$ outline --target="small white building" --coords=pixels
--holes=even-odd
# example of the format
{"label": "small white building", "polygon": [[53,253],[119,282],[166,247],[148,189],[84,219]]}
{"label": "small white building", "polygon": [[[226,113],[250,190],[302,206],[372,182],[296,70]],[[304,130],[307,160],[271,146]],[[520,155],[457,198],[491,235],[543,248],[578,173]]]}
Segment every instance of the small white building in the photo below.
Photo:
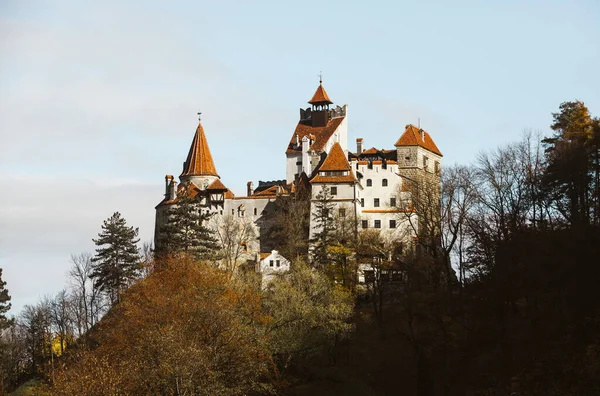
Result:
{"label": "small white building", "polygon": [[290,261],[284,258],[277,250],[273,250],[269,253],[264,253],[260,254],[258,263],[257,264],[256,272],[262,275],[261,285],[264,288],[276,277],[289,271],[290,269]]}

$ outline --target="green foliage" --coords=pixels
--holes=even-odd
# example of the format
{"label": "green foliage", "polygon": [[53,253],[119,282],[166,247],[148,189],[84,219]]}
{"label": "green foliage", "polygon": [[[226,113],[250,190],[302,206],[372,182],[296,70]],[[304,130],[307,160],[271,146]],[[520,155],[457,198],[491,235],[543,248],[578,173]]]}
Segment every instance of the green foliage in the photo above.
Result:
{"label": "green foliage", "polygon": [[329,257],[328,250],[329,246],[333,244],[333,235],[335,228],[333,210],[335,206],[333,202],[329,187],[322,185],[321,190],[316,197],[315,210],[312,214],[312,218],[314,221],[316,231],[311,241],[313,247],[311,252],[313,262],[319,266],[324,267],[329,261]]}
{"label": "green foliage", "polygon": [[217,241],[212,232],[206,225],[212,214],[202,211],[199,204],[199,197],[189,197],[187,189],[183,189],[179,194],[176,203],[169,206],[166,212],[166,223],[161,227],[159,240],[157,246],[157,252],[163,254],[171,254],[184,253],[192,255],[198,259],[210,258],[218,248]]}
{"label": "green foliage", "polygon": [[93,266],[92,272],[90,276],[94,281],[95,286],[108,294],[112,302],[118,301],[119,293],[140,273],[140,258],[138,249],[136,245],[139,241],[138,237],[138,229],[127,226],[126,221],[119,212],[115,212],[111,217],[103,222],[102,230],[98,235],[98,239],[93,240],[96,245],[96,255],[92,258]]}
{"label": "green foliage", "polygon": [[353,328],[353,324],[349,322],[353,312],[354,302],[352,296],[341,287],[331,282],[325,275],[303,263],[299,261],[294,263],[290,273],[274,280],[265,294],[263,304],[265,312],[273,318],[266,330],[271,335],[270,348],[278,363],[284,367],[293,359],[298,359],[313,356],[327,348],[331,348],[334,343],[349,336]]}
{"label": "green foliage", "polygon": [[576,227],[600,224],[600,204],[598,203],[600,191],[600,120],[592,118],[587,108],[582,101],[561,103],[559,113],[553,113],[554,121],[551,127],[557,132],[554,137],[545,139],[547,167],[543,179],[547,190],[551,195],[553,202],[568,223]]}
{"label": "green foliage", "polygon": [[11,320],[7,319],[6,313],[10,310],[11,306],[10,302],[11,298],[6,287],[6,282],[2,280],[2,268],[0,268],[0,331],[7,328],[13,324]]}

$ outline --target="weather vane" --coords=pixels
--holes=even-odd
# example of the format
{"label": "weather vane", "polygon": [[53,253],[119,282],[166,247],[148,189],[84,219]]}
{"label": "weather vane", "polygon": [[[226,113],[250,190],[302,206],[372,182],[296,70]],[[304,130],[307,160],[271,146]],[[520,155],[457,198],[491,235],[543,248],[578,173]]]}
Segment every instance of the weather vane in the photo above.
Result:
{"label": "weather vane", "polygon": [[320,70],[319,79],[320,85],[322,82],[322,70],[321,72]]}
{"label": "weather vane", "polygon": [[199,111],[197,114],[198,114],[198,120],[201,121],[201,116],[202,112]]}

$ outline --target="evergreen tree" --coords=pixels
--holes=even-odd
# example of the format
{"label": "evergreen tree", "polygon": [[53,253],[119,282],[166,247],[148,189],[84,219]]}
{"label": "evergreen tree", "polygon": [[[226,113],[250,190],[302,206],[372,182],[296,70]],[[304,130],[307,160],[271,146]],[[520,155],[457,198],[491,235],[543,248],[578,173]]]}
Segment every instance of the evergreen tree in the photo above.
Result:
{"label": "evergreen tree", "polygon": [[329,187],[324,184],[316,197],[315,210],[312,214],[312,218],[315,222],[316,232],[311,241],[313,245],[312,258],[314,263],[323,267],[328,261],[328,252],[329,248],[334,242],[333,233],[335,229],[333,213],[334,205]]}
{"label": "evergreen tree", "polygon": [[213,254],[218,247],[216,239],[213,235],[213,232],[205,225],[212,216],[209,212],[202,212],[198,197],[191,197],[185,188],[177,198],[176,204],[171,205],[167,210],[166,216],[167,220],[165,225],[161,226],[158,252],[164,254],[171,254],[184,253],[189,254],[198,259],[206,258]]}
{"label": "evergreen tree", "polygon": [[599,153],[600,141],[597,135],[599,121],[592,118],[587,108],[582,101],[561,103],[559,113],[553,113],[554,123],[550,126],[556,132],[555,136],[543,140],[547,145],[547,169],[544,176],[545,183],[550,192],[556,207],[571,225],[578,226],[586,226],[599,223],[600,216],[598,212],[597,197],[600,190],[600,157]]}
{"label": "evergreen tree", "polygon": [[6,282],[2,280],[2,268],[0,268],[0,331],[11,326],[12,321],[6,318],[6,314],[11,307],[10,301],[12,297],[8,294],[8,290],[4,287],[6,286]]}
{"label": "evergreen tree", "polygon": [[140,258],[138,249],[136,245],[139,241],[138,234],[138,228],[128,227],[125,220],[119,212],[115,212],[109,219],[105,220],[102,226],[102,232],[98,234],[98,239],[93,240],[98,247],[94,258],[92,258],[93,268],[90,278],[94,279],[94,285],[104,292],[107,293],[112,303],[118,301],[120,291],[127,286],[130,281],[137,276],[140,270]]}

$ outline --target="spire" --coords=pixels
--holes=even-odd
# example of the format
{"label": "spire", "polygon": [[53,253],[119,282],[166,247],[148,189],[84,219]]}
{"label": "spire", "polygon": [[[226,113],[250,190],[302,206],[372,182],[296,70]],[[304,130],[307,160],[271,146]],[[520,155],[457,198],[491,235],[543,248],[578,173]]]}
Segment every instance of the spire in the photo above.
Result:
{"label": "spire", "polygon": [[315,93],[312,98],[308,103],[309,103],[316,106],[317,105],[326,105],[333,104],[333,102],[331,101],[322,85],[322,80],[320,75],[320,80],[319,85]]}
{"label": "spire", "polygon": [[201,123],[199,123],[192,143],[180,177],[185,176],[215,176],[220,177],[217,173],[204,131]]}

